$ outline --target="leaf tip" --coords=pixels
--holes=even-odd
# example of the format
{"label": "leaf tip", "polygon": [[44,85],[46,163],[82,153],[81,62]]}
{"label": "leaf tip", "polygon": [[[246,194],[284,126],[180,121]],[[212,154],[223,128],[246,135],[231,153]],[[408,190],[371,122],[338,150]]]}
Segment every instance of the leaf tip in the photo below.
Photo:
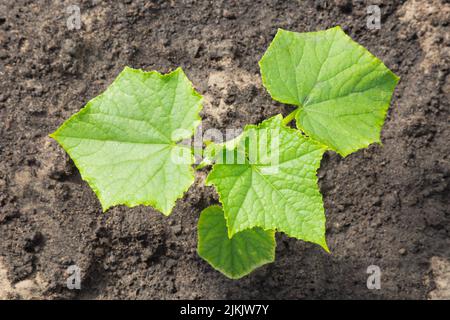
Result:
{"label": "leaf tip", "polygon": [[321,244],[321,247],[329,254],[331,254],[331,252],[325,240],[323,244]]}
{"label": "leaf tip", "polygon": [[161,212],[163,215],[167,217],[171,215],[172,211],[172,208],[168,208],[170,209],[161,210]]}
{"label": "leaf tip", "polygon": [[101,207],[102,209],[102,213],[104,213],[109,210],[108,209],[112,207],[112,204],[110,204],[103,200],[99,192],[96,188],[94,189],[89,181],[86,180],[93,190],[100,202]]}
{"label": "leaf tip", "polygon": [[55,140],[56,141],[57,141],[56,134],[56,130],[55,132],[48,134],[48,138],[49,137]]}
{"label": "leaf tip", "polygon": [[181,66],[178,66],[178,67],[174,69],[171,73],[179,73],[185,75],[185,73]]}

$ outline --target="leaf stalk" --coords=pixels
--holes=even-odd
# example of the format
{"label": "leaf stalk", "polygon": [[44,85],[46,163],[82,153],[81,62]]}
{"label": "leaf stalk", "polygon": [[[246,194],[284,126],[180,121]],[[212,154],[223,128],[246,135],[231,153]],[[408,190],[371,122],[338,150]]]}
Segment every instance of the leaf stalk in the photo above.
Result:
{"label": "leaf stalk", "polygon": [[298,111],[298,108],[296,109],[289,114],[282,120],[282,124],[284,125],[288,125],[295,117]]}

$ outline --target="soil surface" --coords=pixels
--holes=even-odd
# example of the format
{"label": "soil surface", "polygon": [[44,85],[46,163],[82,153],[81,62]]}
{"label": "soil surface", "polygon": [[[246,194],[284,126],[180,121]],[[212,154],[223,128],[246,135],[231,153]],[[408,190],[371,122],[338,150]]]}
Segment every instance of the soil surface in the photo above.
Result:
{"label": "soil surface", "polygon": [[[449,35],[450,3],[444,0],[362,1],[332,0],[276,1],[156,1],[64,1],[0,0],[0,298],[189,299],[322,299],[326,298],[399,299],[450,298],[450,74]],[[215,191],[202,185],[209,170],[199,171],[195,182],[168,218],[148,207],[129,208],[118,206],[103,214],[98,200],[65,153],[48,135],[92,98],[102,92],[125,66],[166,72],[180,65],[206,100],[203,112],[203,128],[240,128],[279,113],[286,115],[293,108],[274,102],[261,85],[258,62],[279,27],[299,32],[320,30],[339,25],[401,77],[382,134],[383,145],[373,145],[344,159],[332,152],[327,153],[318,174],[326,208],[328,245],[333,253],[327,254],[318,246],[277,235],[276,261],[237,281],[227,279],[198,257],[196,250],[196,225],[200,211],[219,200]],[[69,290],[66,285],[67,268],[75,263],[81,270],[81,290]],[[373,30],[367,28],[367,7],[377,3],[381,9],[381,28]],[[369,290],[366,284],[370,264],[381,268],[381,290]],[[80,7],[81,29],[70,30],[66,23],[73,11],[67,8],[75,3]]]}

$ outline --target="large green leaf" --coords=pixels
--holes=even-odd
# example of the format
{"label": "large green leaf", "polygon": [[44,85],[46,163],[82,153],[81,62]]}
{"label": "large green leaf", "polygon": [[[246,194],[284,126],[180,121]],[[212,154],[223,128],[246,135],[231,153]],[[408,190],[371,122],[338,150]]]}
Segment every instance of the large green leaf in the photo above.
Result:
{"label": "large green leaf", "polygon": [[176,202],[194,181],[192,166],[193,158],[190,149],[176,143],[190,137],[200,122],[201,98],[180,68],[164,76],[156,72],[146,72],[129,68],[125,68],[105,92],[88,102],[84,108],[64,123],[51,137],[58,141],[71,157],[81,173],[83,179],[87,181],[98,197],[104,210],[114,205],[123,204],[129,206],[150,205],[168,216]]}
{"label": "large green leaf", "polygon": [[275,250],[276,244],[274,231],[265,231],[260,228],[254,228],[240,232],[230,239],[228,238],[225,218],[221,207],[217,206],[212,206],[202,211],[198,224],[198,251],[199,255],[213,266],[217,270],[221,272],[230,278],[237,279],[247,275],[255,269],[267,263],[273,262],[275,258]]}
{"label": "large green leaf", "polygon": [[328,251],[325,236],[325,218],[322,198],[317,183],[316,171],[319,166],[325,148],[312,140],[302,135],[300,131],[282,125],[282,117],[278,115],[265,121],[257,126],[251,125],[246,127],[242,135],[229,144],[220,145],[216,148],[214,157],[216,162],[207,178],[207,184],[212,184],[216,187],[223,205],[228,228],[228,233],[230,237],[243,230],[257,226],[267,230],[275,230],[283,232],[290,236],[319,244]]}
{"label": "large green leaf", "polygon": [[273,99],[284,103],[299,106],[296,115],[297,127],[316,140],[345,156],[374,142],[380,142],[380,133],[393,91],[399,79],[378,59],[344,33],[339,26],[324,31],[304,33],[291,32],[280,29],[266,52],[260,61],[260,65],[263,82]]}

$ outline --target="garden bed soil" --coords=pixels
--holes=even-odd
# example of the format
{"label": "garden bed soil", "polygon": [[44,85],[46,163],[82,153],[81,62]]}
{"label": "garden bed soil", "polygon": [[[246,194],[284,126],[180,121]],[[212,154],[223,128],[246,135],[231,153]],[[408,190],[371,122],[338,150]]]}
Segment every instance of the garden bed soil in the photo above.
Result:
{"label": "garden bed soil", "polygon": [[[449,35],[450,3],[444,0],[370,1],[239,1],[79,1],[82,29],[69,30],[67,9],[74,1],[50,1],[0,0],[0,298],[189,299],[322,299],[326,298],[405,299],[450,298],[450,226]],[[203,186],[208,169],[197,172],[195,182],[168,218],[148,207],[115,207],[104,214],[94,194],[63,150],[48,135],[92,98],[104,91],[125,66],[167,72],[181,66],[204,98],[203,128],[240,128],[279,113],[288,114],[293,108],[272,100],[261,84],[258,62],[279,27],[300,32],[320,30],[340,24],[352,37],[385,62],[401,79],[393,98],[382,133],[382,145],[373,145],[344,158],[327,151],[318,174],[326,210],[329,254],[316,245],[277,235],[276,261],[239,280],[229,280],[206,263],[196,253],[197,235],[196,226],[200,211],[219,200],[213,188]],[[373,2],[382,9],[381,29],[371,31],[367,26],[367,6]],[[81,268],[81,290],[69,290],[66,285],[67,268],[74,263]],[[366,283],[369,265],[378,265],[382,273],[380,290],[368,290]]]}

